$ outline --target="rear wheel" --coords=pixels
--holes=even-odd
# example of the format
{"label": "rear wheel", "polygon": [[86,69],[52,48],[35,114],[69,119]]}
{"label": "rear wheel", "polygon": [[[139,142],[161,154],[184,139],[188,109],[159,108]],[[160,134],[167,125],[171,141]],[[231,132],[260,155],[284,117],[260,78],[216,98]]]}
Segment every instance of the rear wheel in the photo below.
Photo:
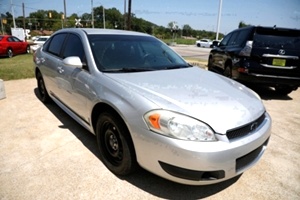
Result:
{"label": "rear wheel", "polygon": [[51,102],[51,99],[46,89],[44,81],[42,76],[40,72],[38,72],[36,77],[37,81],[38,89],[41,101],[44,103],[48,103]]}
{"label": "rear wheel", "polygon": [[7,55],[10,59],[11,58],[13,57],[13,53],[12,49],[9,48],[7,51]]}
{"label": "rear wheel", "polygon": [[294,89],[294,88],[287,86],[279,86],[275,87],[276,94],[277,93],[281,95],[285,96],[292,92]]}
{"label": "rear wheel", "polygon": [[97,122],[96,131],[97,141],[100,152],[100,158],[103,163],[110,171],[117,175],[127,175],[135,171],[137,167],[136,157],[132,141],[128,130],[122,119],[115,114],[104,112],[99,117]]}

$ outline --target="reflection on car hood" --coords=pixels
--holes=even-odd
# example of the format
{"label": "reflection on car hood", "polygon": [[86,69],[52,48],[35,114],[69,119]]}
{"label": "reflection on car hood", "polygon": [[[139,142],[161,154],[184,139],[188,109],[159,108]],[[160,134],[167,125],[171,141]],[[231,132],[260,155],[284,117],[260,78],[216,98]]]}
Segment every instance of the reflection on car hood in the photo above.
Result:
{"label": "reflection on car hood", "polygon": [[160,108],[180,112],[198,119],[208,124],[217,132],[224,133],[229,129],[243,125],[258,118],[265,110],[260,98],[252,91],[246,87],[234,81],[199,68],[197,67],[183,69],[156,71],[151,72],[106,74],[108,76],[123,85],[129,90],[143,96],[155,104]]}

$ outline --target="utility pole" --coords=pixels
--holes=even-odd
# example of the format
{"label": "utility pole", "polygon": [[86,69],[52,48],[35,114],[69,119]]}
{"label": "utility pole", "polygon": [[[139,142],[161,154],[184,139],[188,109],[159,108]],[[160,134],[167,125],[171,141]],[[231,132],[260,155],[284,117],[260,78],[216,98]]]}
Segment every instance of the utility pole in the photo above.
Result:
{"label": "utility pole", "polygon": [[12,0],[11,1],[11,8],[12,12],[13,22],[14,28],[16,28],[16,26],[14,14],[14,9]]}
{"label": "utility pole", "polygon": [[1,27],[1,34],[4,35],[4,31],[3,22],[2,14],[0,13]]}
{"label": "utility pole", "polygon": [[219,6],[218,19],[217,23],[217,27],[216,40],[218,40],[219,32],[221,18],[222,4],[222,0],[218,0],[220,1]]}
{"label": "utility pole", "polygon": [[93,0],[91,0],[91,6],[92,20],[92,28],[94,28],[94,15],[93,4]]}
{"label": "utility pole", "polygon": [[24,32],[26,30],[25,17],[25,7],[23,2],[22,4],[23,18],[23,24]]}
{"label": "utility pole", "polygon": [[124,30],[126,30],[126,0],[124,0],[124,16],[123,14],[124,20]]}
{"label": "utility pole", "polygon": [[127,26],[127,30],[131,30],[131,2],[133,1],[129,0],[128,7],[128,20],[127,21],[128,25]]}
{"label": "utility pole", "polygon": [[105,29],[106,28],[105,21],[105,10],[103,5],[103,28]]}
{"label": "utility pole", "polygon": [[66,20],[67,16],[66,9],[66,0],[64,0],[64,17],[63,22],[64,20],[64,26],[66,26]]}

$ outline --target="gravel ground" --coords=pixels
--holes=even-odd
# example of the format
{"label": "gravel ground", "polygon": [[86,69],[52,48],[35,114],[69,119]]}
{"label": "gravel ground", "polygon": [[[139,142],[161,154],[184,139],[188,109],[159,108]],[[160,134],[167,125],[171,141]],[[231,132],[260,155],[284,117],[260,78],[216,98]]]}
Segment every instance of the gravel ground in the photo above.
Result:
{"label": "gravel ground", "polygon": [[277,96],[271,89],[255,89],[261,96],[265,105],[273,120],[272,133],[268,148],[259,163],[239,177],[219,184],[204,186],[189,186],[177,184],[160,178],[141,169],[135,174],[126,178],[115,176],[107,170],[98,158],[98,151],[94,136],[81,127],[54,104],[45,106],[38,99],[35,79],[24,79],[26,80],[8,81],[4,83],[7,98],[0,100],[0,199],[18,200],[47,199],[156,199],[280,199],[300,199],[300,90],[293,92],[287,97]]}

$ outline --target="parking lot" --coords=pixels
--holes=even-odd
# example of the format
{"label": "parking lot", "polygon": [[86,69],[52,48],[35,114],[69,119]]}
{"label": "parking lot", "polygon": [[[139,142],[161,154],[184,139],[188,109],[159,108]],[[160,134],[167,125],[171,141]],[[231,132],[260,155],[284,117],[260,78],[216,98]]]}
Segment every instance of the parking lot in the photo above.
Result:
{"label": "parking lot", "polygon": [[295,91],[286,97],[277,96],[271,88],[253,88],[260,95],[273,120],[272,134],[267,150],[258,164],[237,178],[218,184],[206,186],[186,186],[167,181],[141,169],[134,175],[127,177],[117,177],[107,170],[98,158],[98,152],[95,137],[83,128],[63,112],[58,106],[51,104],[46,106],[38,100],[35,79],[24,79],[26,80],[8,81],[4,83],[7,98],[0,100],[0,194],[0,199],[79,199],[216,199],[300,199],[300,94],[300,90]]}

